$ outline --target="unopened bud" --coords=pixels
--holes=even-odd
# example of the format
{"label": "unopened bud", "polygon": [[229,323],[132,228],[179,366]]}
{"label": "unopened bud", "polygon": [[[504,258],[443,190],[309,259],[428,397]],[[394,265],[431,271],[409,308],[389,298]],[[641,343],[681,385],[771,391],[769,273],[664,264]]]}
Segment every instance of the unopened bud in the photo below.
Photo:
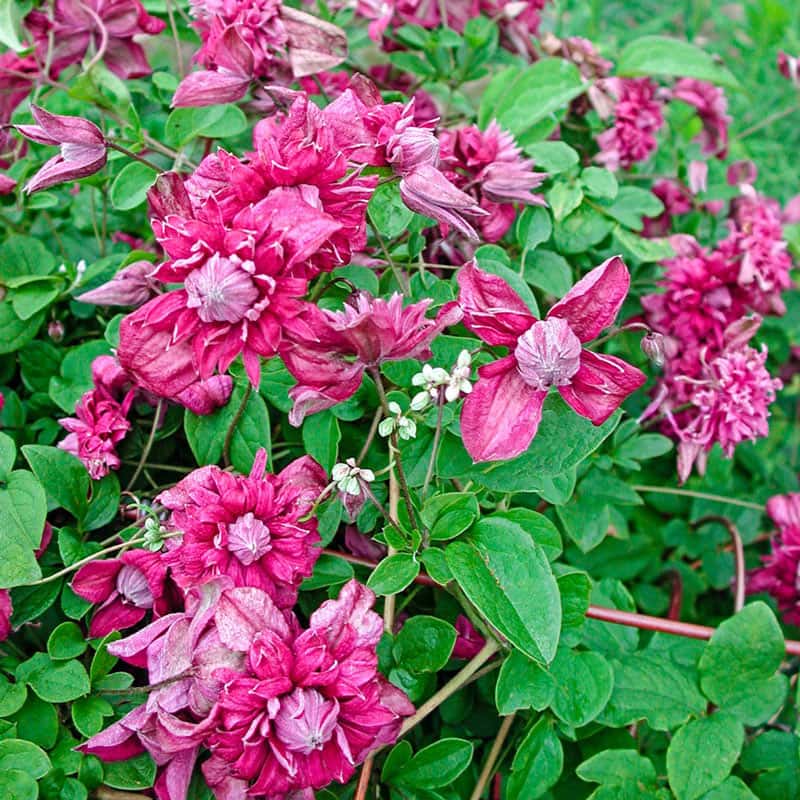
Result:
{"label": "unopened bud", "polygon": [[65,332],[64,324],[59,320],[51,320],[48,325],[47,332],[52,341],[57,343],[63,340]]}
{"label": "unopened bud", "polygon": [[665,359],[665,345],[663,335],[655,332],[651,332],[642,338],[641,343],[641,349],[652,362],[658,366],[663,366]]}

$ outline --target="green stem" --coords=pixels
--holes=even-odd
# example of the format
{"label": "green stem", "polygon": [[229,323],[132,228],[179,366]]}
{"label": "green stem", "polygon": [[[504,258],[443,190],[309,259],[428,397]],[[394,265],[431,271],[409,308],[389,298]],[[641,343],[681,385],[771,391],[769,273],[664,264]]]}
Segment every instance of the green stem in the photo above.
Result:
{"label": "green stem", "polygon": [[442,430],[443,408],[443,403],[439,402],[436,425],[433,439],[431,456],[428,464],[422,489],[421,495],[424,499],[433,474],[438,448]]}
{"label": "green stem", "polygon": [[106,146],[119,152],[145,165],[159,174],[165,171],[162,168],[145,158],[123,146],[116,143],[110,140],[106,140]]}
{"label": "green stem", "polygon": [[741,140],[753,134],[771,124],[799,111],[800,111],[800,103],[786,109],[776,112],[766,117],[743,131],[734,137]]}
{"label": "green stem", "polygon": [[499,644],[493,640],[489,640],[478,654],[459,672],[430,698],[418,708],[416,712],[405,720],[401,728],[399,736],[402,737],[423,720],[446,700],[468,683],[472,677],[499,649]]}
{"label": "green stem", "polygon": [[633,485],[630,487],[636,491],[681,496],[712,501],[741,507],[755,510],[763,512],[765,508],[763,504],[760,504],[728,497],[707,493],[675,488],[646,485]]}
{"label": "green stem", "polygon": [[233,436],[237,426],[244,414],[252,392],[252,385],[248,380],[241,403],[234,416],[226,433],[223,449],[223,460],[226,467],[231,465],[230,456],[230,452]]}
{"label": "green stem", "polygon": [[128,484],[126,491],[130,491],[144,468],[145,465],[155,440],[158,425],[160,421],[164,406],[164,400],[160,398],[156,407],[149,435],[135,471]]}

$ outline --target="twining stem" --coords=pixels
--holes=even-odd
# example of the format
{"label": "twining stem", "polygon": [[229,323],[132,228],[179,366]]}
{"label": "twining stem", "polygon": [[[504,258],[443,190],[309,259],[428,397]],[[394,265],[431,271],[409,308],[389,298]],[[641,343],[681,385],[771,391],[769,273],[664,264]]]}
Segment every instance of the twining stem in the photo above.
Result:
{"label": "twining stem", "polygon": [[[396,519],[399,505],[399,499],[400,489],[394,467],[389,472],[389,513],[392,518]],[[396,603],[396,594],[390,594],[385,597],[383,617],[384,621],[384,629],[390,636],[393,632]],[[391,556],[396,553],[393,548],[389,545],[387,555]]]}
{"label": "twining stem", "polygon": [[164,400],[160,398],[156,407],[149,435],[146,443],[143,449],[138,463],[134,473],[128,484],[126,491],[130,491],[135,484],[145,465],[155,440],[157,429],[161,419],[164,407]]}
{"label": "twining stem", "polygon": [[106,146],[119,152],[147,166],[151,169],[160,174],[164,171],[161,167],[157,165],[145,158],[123,146],[117,143],[107,139],[105,142]]}
{"label": "twining stem", "polygon": [[374,756],[371,755],[364,761],[359,778],[353,800],[366,800],[368,790],[370,781],[370,778],[374,763]]}
{"label": "twining stem", "polygon": [[447,699],[458,691],[469,682],[473,675],[501,648],[497,641],[492,640],[487,642],[472,660],[430,698],[418,708],[416,712],[405,720],[399,734],[400,738],[407,733],[424,719]]}
{"label": "twining stem", "polygon": [[764,511],[765,505],[718,495],[677,488],[646,485],[633,485],[630,487],[636,491],[682,496],[712,501],[760,511]]}
{"label": "twining stem", "polygon": [[800,104],[773,113],[736,135],[737,139],[741,140],[749,136],[767,126],[794,113],[800,111]]}
{"label": "twining stem", "polygon": [[403,294],[410,295],[410,287],[407,276],[398,266],[391,257],[387,246],[378,228],[370,214],[370,222],[380,247],[387,262],[390,268],[402,290]]}
{"label": "twining stem", "polygon": [[252,392],[252,384],[248,381],[246,385],[244,394],[241,402],[227,430],[223,447],[223,461],[226,466],[230,466],[231,462],[230,457],[230,452],[233,436],[238,425],[244,414]]}
{"label": "twining stem", "polygon": [[512,713],[504,718],[496,737],[489,752],[474,789],[470,796],[470,800],[480,800],[486,786],[490,780],[504,743],[515,720],[515,714]]}
{"label": "twining stem", "polygon": [[722,516],[710,515],[702,518],[693,523],[693,527],[699,527],[706,524],[715,522],[723,525],[728,531],[732,541],[735,563],[734,588],[734,610],[736,614],[744,607],[746,582],[745,573],[745,560],[743,543],[739,531],[732,521]]}
{"label": "twining stem", "polygon": [[175,683],[190,677],[195,674],[195,668],[191,667],[173,676],[153,684],[137,687],[130,687],[122,689],[99,689],[97,693],[109,696],[123,696],[141,694],[147,694]]}
{"label": "twining stem", "polygon": [[431,455],[426,472],[421,493],[423,499],[425,496],[432,477],[434,468],[436,461],[437,452],[442,430],[443,410],[443,403],[439,402],[436,424],[432,446],[432,450]]}

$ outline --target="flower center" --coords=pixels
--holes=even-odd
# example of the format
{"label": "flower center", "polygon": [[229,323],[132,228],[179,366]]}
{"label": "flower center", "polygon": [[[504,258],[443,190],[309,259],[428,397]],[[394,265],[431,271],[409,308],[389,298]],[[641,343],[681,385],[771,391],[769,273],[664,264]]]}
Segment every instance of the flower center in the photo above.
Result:
{"label": "flower center", "polygon": [[535,322],[519,339],[514,353],[522,379],[536,390],[545,391],[551,386],[567,386],[580,367],[581,343],[566,321],[557,317]]}
{"label": "flower center", "polygon": [[258,560],[272,549],[270,532],[268,526],[256,517],[252,512],[247,512],[228,527],[228,550],[235,555],[242,564],[249,565]]}
{"label": "flower center", "polygon": [[258,298],[259,292],[247,270],[248,262],[243,262],[236,256],[224,257],[216,252],[201,268],[194,271],[186,277],[184,284],[188,297],[187,304],[189,308],[196,308],[198,315],[203,322],[221,322],[236,323],[243,319],[248,311]]}
{"label": "flower center", "polygon": [[316,750],[320,750],[333,736],[338,720],[339,707],[337,701],[325,699],[317,690],[296,688],[288,695],[281,699],[281,706],[274,719],[276,735],[289,750],[307,755]]}
{"label": "flower center", "polygon": [[138,608],[153,608],[154,598],[144,573],[137,567],[127,564],[122,566],[116,578],[116,588],[124,601]]}

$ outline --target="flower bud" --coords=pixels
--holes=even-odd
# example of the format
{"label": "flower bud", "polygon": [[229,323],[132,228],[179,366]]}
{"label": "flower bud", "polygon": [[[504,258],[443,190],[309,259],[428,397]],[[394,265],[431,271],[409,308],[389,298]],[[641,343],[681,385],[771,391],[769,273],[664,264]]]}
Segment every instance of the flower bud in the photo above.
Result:
{"label": "flower bud", "polygon": [[48,325],[47,332],[52,341],[57,343],[63,340],[65,332],[65,328],[63,324],[60,320],[51,320]]}
{"label": "flower bud", "polygon": [[643,352],[652,362],[658,366],[663,366],[665,359],[665,350],[664,335],[655,332],[651,332],[642,338],[640,346]]}

